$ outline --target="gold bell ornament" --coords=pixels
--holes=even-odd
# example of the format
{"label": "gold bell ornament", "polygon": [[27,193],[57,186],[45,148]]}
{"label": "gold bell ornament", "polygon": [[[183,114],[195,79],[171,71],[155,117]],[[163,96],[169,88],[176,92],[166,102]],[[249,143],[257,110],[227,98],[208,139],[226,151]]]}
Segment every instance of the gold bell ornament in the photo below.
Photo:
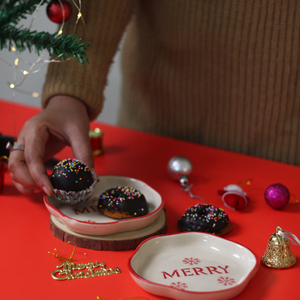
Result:
{"label": "gold bell ornament", "polygon": [[296,262],[296,258],[291,249],[290,242],[300,247],[300,240],[293,234],[288,231],[282,229],[281,227],[277,226],[276,233],[273,233],[269,239],[267,247],[263,255],[261,260],[264,265],[271,268],[280,269],[292,267]]}

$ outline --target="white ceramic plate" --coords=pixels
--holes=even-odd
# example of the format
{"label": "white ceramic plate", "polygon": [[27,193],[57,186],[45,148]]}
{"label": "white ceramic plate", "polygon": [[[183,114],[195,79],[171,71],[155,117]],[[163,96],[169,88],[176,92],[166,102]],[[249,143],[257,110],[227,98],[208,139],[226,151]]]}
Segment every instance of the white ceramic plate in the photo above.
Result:
{"label": "white ceramic plate", "polygon": [[212,300],[229,299],[234,297],[244,289],[259,267],[259,261],[255,255],[248,249],[240,245],[222,238],[213,235],[197,232],[190,232],[150,238],[140,244],[129,261],[129,270],[132,277],[137,284],[148,292],[156,295],[175,299],[190,300],[207,299]]}
{"label": "white ceramic plate", "polygon": [[[70,205],[64,204],[56,199],[55,196],[50,197],[46,196],[44,198],[44,202],[51,215],[55,216],[57,218],[70,229],[83,234],[94,235],[107,235],[122,232],[140,229],[145,227],[152,223],[159,215],[163,207],[163,201],[160,195],[153,189],[144,182],[132,178],[117,176],[99,176],[99,181],[96,185],[93,193],[91,197],[87,202],[76,205]],[[97,208],[98,198],[103,191],[116,186],[129,186],[140,190],[144,194],[148,204],[149,212],[147,215],[138,217],[118,220],[107,217],[100,213]]]}

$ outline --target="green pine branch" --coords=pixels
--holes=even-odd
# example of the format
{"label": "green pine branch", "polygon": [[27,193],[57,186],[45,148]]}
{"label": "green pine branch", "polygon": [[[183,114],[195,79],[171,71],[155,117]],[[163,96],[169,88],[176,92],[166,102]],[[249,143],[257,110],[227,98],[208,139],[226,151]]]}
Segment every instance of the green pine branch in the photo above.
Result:
{"label": "green pine branch", "polygon": [[62,54],[61,58],[64,59],[68,56],[77,59],[80,64],[83,63],[83,60],[88,61],[85,51],[89,44],[85,45],[82,41],[83,39],[73,35],[57,36],[57,33],[51,34],[47,32],[43,32],[29,31],[28,29],[16,28],[8,25],[0,35],[0,50],[7,46],[9,50],[13,43],[17,51],[22,52],[27,49],[31,52],[34,46],[38,56],[41,50],[47,50],[51,56],[52,55],[57,56]]}
{"label": "green pine branch", "polygon": [[[76,58],[81,65],[84,60],[88,62],[87,56],[85,51],[90,44],[86,44],[82,43],[83,39],[73,35],[57,35],[57,33],[52,34],[45,32],[30,31],[29,29],[23,29],[21,25],[18,29],[15,25],[22,19],[27,18],[27,15],[33,13],[41,0],[25,0],[21,1],[9,0],[0,0],[0,50],[6,48],[10,51],[13,45],[20,53],[28,49],[31,53],[33,46],[39,56],[40,50],[47,50],[50,55],[59,56],[60,54],[62,59],[69,57]],[[43,4],[51,1],[49,0],[44,0]]]}
{"label": "green pine branch", "polygon": [[18,0],[9,0],[3,1],[5,0],[0,0],[0,9],[4,9],[6,6],[6,8],[10,8],[14,6]]}
{"label": "green pine branch", "polygon": [[[37,0],[19,1],[11,0],[7,1],[1,0],[1,8],[2,8],[0,12],[0,28],[6,25],[13,24],[18,24],[18,22],[22,19],[26,19],[28,14],[32,14],[35,10],[37,6],[41,1],[42,0]],[[50,0],[43,0],[43,4],[50,2]]]}

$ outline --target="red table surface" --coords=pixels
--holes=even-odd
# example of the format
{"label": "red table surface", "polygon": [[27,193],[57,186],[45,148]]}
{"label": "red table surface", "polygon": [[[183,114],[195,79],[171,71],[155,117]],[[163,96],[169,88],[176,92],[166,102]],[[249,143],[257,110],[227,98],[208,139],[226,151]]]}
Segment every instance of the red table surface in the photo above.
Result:
{"label": "red table surface", "polygon": [[[117,175],[131,177],[144,181],[160,193],[165,202],[167,221],[167,234],[179,233],[177,221],[187,207],[197,204],[197,200],[190,198],[188,194],[180,190],[179,183],[171,180],[167,172],[167,164],[170,158],[177,155],[184,155],[193,162],[193,171],[189,178],[193,193],[206,199],[212,204],[226,209],[234,228],[224,238],[250,248],[260,259],[266,249],[269,238],[275,231],[278,225],[300,237],[300,204],[289,204],[281,210],[274,210],[266,204],[263,196],[266,188],[271,184],[279,182],[287,186],[293,195],[300,197],[300,168],[298,167],[221,150],[186,142],[93,122],[92,127],[100,127],[104,132],[103,142],[106,153],[95,158],[95,167],[98,175]],[[107,267],[119,267],[123,273],[114,275],[62,281],[52,280],[51,273],[60,262],[47,252],[57,248],[60,254],[70,256],[74,246],[67,246],[53,235],[49,228],[49,213],[43,204],[43,194],[28,196],[22,195],[13,187],[8,170],[5,174],[5,185],[0,195],[1,207],[0,211],[1,269],[0,273],[1,299],[76,299],[95,300],[98,296],[107,300],[113,300],[137,297],[145,297],[149,299],[163,299],[146,292],[135,283],[129,274],[127,263],[134,251],[97,251],[77,247],[74,256],[76,263],[103,261]],[[256,274],[242,293],[234,299],[291,299],[299,295],[297,286],[300,272],[300,248],[290,245],[298,261],[292,268],[280,270],[269,269],[261,264]],[[0,100],[0,131],[4,135],[16,135],[27,119],[36,114],[40,110]],[[217,191],[228,184],[240,182],[252,177],[252,185],[242,187],[251,200],[243,211],[236,211],[225,208]],[[72,156],[71,149],[64,149],[56,158],[63,159]]]}

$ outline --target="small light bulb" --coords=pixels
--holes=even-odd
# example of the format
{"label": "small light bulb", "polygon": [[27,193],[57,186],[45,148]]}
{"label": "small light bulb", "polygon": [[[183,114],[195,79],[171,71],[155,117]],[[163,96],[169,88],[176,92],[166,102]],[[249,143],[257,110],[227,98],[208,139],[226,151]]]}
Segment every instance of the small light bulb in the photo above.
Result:
{"label": "small light bulb", "polygon": [[19,61],[19,59],[17,57],[14,62],[15,66],[17,66]]}
{"label": "small light bulb", "polygon": [[13,46],[12,45],[11,49],[14,53],[16,50],[17,49]]}
{"label": "small light bulb", "polygon": [[10,88],[13,89],[15,88],[15,85],[14,84],[10,84]]}
{"label": "small light bulb", "polygon": [[58,35],[61,35],[63,32],[61,29],[58,31]]}
{"label": "small light bulb", "polygon": [[77,19],[80,19],[82,17],[82,13],[80,11],[77,15]]}
{"label": "small light bulb", "polygon": [[28,71],[24,70],[23,73],[24,75],[28,75],[30,73]]}
{"label": "small light bulb", "polygon": [[33,92],[32,95],[32,97],[39,97],[39,93],[35,92]]}

